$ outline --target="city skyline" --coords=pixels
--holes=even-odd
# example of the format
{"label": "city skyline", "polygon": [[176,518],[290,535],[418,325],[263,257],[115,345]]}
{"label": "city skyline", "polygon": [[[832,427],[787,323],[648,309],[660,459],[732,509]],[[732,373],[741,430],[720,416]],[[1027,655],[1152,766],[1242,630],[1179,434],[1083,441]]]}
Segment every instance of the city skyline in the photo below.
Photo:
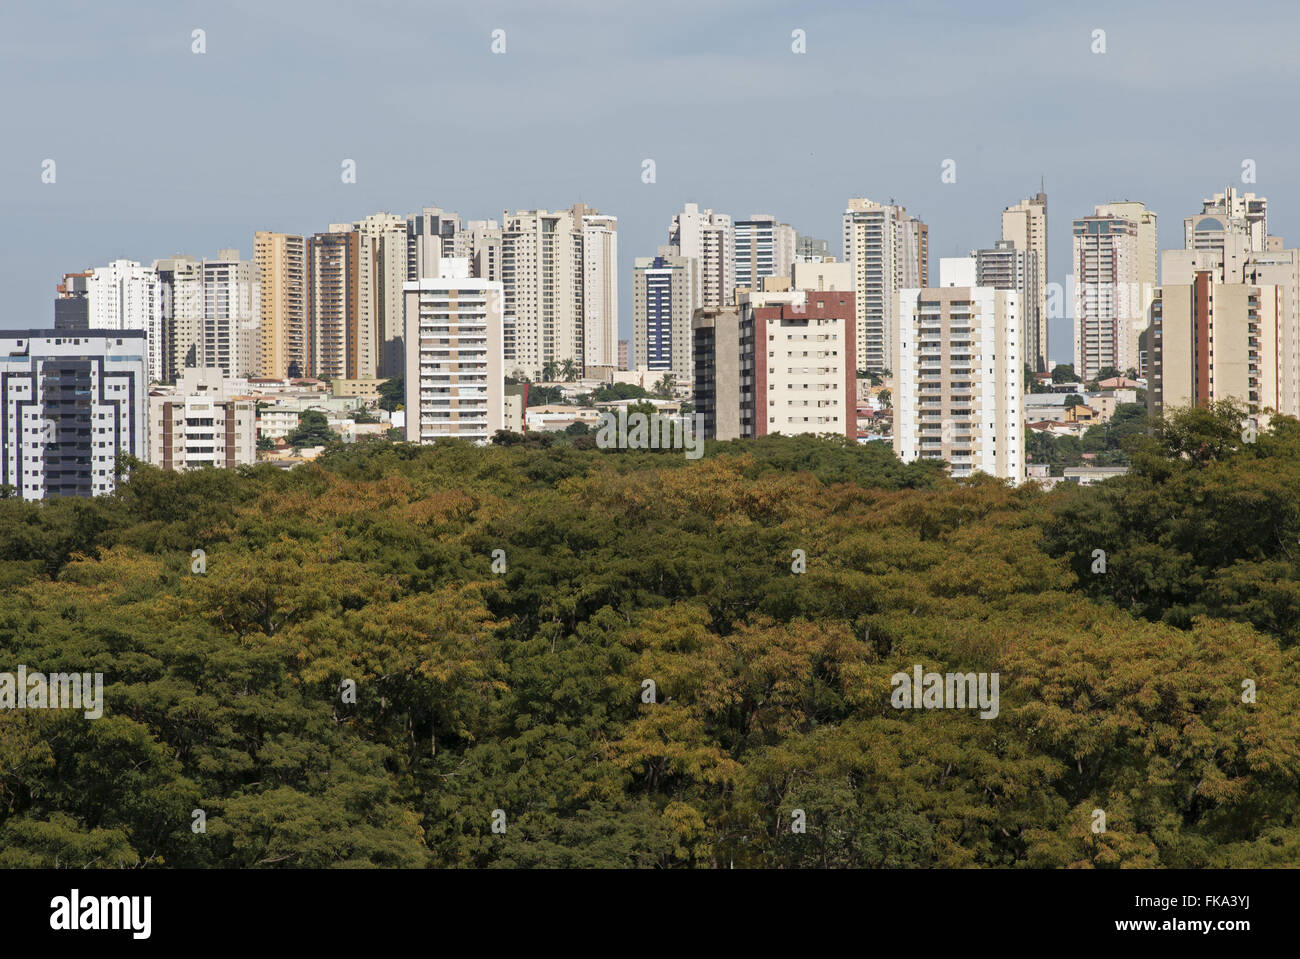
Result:
{"label": "city skyline", "polygon": [[[1228,61],[1212,77],[1177,71],[1182,52],[1204,40],[1202,21],[1106,4],[1048,22],[1029,4],[1005,3],[976,12],[952,6],[910,11],[859,11],[833,3],[811,10],[725,3],[624,11],[567,3],[583,22],[511,4],[441,12],[395,2],[378,11],[311,16],[308,6],[145,8],[125,31],[107,12],[84,10],[75,35],[56,30],[56,9],[4,13],[2,76],[24,96],[6,108],[11,147],[0,160],[0,202],[32,229],[8,237],[1,272],[17,328],[47,324],[55,286],[64,273],[125,258],[142,262],[227,248],[251,251],[257,229],[307,235],[384,210],[401,216],[435,202],[467,219],[496,217],[501,210],[564,209],[580,201],[619,219],[619,338],[631,338],[631,263],[665,243],[669,218],[689,201],[739,220],[762,212],[806,235],[829,240],[837,257],[840,217],[849,196],[898,203],[930,227],[932,261],[995,245],[1001,211],[1044,188],[1050,198],[1048,282],[1065,283],[1071,221],[1112,200],[1137,199],[1172,226],[1227,184],[1270,197],[1271,231],[1292,243],[1300,196],[1281,176],[1298,154],[1294,135],[1264,119],[1279,105],[1295,65],[1266,51],[1286,30],[1261,35],[1251,70]],[[390,66],[373,98],[359,82],[326,104],[302,93],[327,60],[340,81],[359,77],[369,57],[329,58],[329,51],[390,52]],[[1132,105],[1138,95],[1153,129],[1121,150],[1085,150],[1077,134]],[[1207,144],[1184,124],[1158,122],[1206,103],[1230,105],[1245,136]],[[747,149],[744,129],[717,119],[762,103],[779,124],[789,109],[812,134],[762,135],[762,150]],[[132,136],[122,109],[83,101],[91,74],[102,103],[135,104],[184,124],[174,136]],[[440,57],[440,89],[430,130],[409,125],[407,91],[429,88],[419,51]],[[233,101],[241,136],[186,136],[207,113]],[[982,84],[1013,84],[1000,115],[971,111]],[[1050,323],[1051,362],[1069,362],[1074,330],[1059,316]],[[924,74],[908,65],[907,52],[921,42],[951,65]],[[891,39],[862,58],[855,42],[883,34]],[[451,127],[464,148],[447,152],[435,130]],[[340,163],[356,161],[356,183],[341,183]],[[815,130],[828,123],[839,125],[825,148]],[[55,183],[41,182],[46,159],[56,161]],[[493,54],[493,30],[504,30],[505,53]],[[942,182],[945,160],[955,160],[956,182]],[[654,160],[655,183],[642,183],[645,159]],[[204,30],[204,54],[193,53],[193,30]],[[581,50],[580,60],[559,65],[554,55]],[[1254,162],[1255,183],[1241,181],[1245,161]],[[804,31],[805,54],[793,52],[795,30]],[[868,114],[865,125],[846,122],[847,110]],[[1105,31],[1105,53],[1093,53],[1098,29]],[[1088,111],[1081,114],[1075,97],[1087,91]],[[1178,247],[1167,229],[1160,249]],[[1282,24],[1298,16],[1277,6]],[[1022,56],[1001,55],[1020,42]]]}

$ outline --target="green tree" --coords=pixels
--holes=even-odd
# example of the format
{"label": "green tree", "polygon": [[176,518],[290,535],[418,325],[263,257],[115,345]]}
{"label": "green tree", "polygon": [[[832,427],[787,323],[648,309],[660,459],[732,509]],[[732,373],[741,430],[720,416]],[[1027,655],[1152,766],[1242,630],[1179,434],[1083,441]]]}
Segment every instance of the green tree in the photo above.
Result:
{"label": "green tree", "polygon": [[320,411],[308,410],[301,413],[298,426],[287,434],[286,442],[295,448],[326,445],[339,441],[339,434],[329,428],[326,415]]}
{"label": "green tree", "polygon": [[391,412],[404,408],[405,396],[404,376],[400,375],[387,379],[379,385],[378,390],[380,398],[378,404],[381,409]]}

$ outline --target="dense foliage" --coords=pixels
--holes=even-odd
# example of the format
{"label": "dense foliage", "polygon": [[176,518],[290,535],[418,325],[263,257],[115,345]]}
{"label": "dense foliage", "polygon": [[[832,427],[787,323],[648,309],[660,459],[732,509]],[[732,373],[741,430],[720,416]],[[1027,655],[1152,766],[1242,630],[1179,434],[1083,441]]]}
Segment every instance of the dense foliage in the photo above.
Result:
{"label": "dense foliage", "polygon": [[[1025,450],[1031,463],[1048,463],[1050,475],[1061,476],[1066,468],[1084,465],[1110,466],[1131,464],[1128,449],[1135,438],[1146,435],[1148,423],[1145,404],[1118,403],[1109,421],[1090,425],[1081,436],[1059,435],[1025,428]],[[1085,461],[1085,453],[1095,454]]]}
{"label": "dense foliage", "polygon": [[[138,465],[119,494],[98,501],[0,502],[0,669],[101,670],[107,678],[103,718],[60,710],[0,710],[0,866],[140,866],[1224,866],[1293,864],[1300,859],[1300,672],[1297,662],[1300,428],[1278,420],[1251,445],[1234,439],[1232,410],[1214,409],[1162,425],[1135,454],[1133,475],[1095,487],[1049,493],[983,479],[957,484],[928,464],[901,465],[886,446],[778,437],[710,446],[705,457],[531,444],[333,447],[315,465],[173,474]],[[1001,712],[893,709],[890,676],[919,664],[927,670],[998,671]],[[792,573],[793,551],[806,553],[806,573]],[[193,572],[193,550],[205,550],[206,572]],[[206,812],[206,833],[192,831],[195,809]],[[1107,551],[1106,572],[1094,574],[1096,549]],[[1256,684],[1257,702],[1242,702],[1245,680]],[[796,809],[806,813],[807,832],[791,829]]]}

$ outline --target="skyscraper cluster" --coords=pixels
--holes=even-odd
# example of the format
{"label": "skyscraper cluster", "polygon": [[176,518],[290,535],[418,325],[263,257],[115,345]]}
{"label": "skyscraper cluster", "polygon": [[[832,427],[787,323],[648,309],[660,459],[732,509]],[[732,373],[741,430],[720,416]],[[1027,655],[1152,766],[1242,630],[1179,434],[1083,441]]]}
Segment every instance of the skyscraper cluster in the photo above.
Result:
{"label": "skyscraper cluster", "polygon": [[[377,213],[309,235],[257,230],[250,259],[229,248],[202,259],[182,254],[148,263],[125,259],[62,275],[51,328],[7,332],[4,482],[30,496],[110,490],[112,456],[157,445],[155,460],[180,468],[248,462],[258,426],[234,383],[261,378],[345,381],[373,390],[386,378],[405,377],[405,437],[417,443],[455,436],[485,442],[503,425],[505,379],[604,378],[629,368],[669,383],[697,405],[711,438],[754,437],[776,432],[857,435],[858,375],[890,382],[893,446],[902,459],[942,459],[959,476],[979,471],[1022,480],[1025,371],[1049,371],[1048,319],[1072,316],[1074,375],[1080,384],[1117,376],[1142,383],[1151,410],[1234,398],[1255,414],[1300,414],[1300,254],[1268,232],[1267,199],[1228,187],[1183,221],[1183,248],[1159,252],[1156,214],[1134,199],[1103,202],[1071,221],[1070,271],[1063,286],[1049,282],[1047,194],[1041,191],[1002,209],[998,232],[967,257],[944,259],[933,282],[928,224],[896,202],[850,197],[841,216],[842,253],[766,213],[739,218],[689,202],[669,218],[665,245],[631,262],[631,340],[619,340],[618,219],[579,202],[568,209],[503,211],[500,219],[468,220],[435,205],[404,215]],[[175,395],[142,413],[150,384],[175,384]]]}

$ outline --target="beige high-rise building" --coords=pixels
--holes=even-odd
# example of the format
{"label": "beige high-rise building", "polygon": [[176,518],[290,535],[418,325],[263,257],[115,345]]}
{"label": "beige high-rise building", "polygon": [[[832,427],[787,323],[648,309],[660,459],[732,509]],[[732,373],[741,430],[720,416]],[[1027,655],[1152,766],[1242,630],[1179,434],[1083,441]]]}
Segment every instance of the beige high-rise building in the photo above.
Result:
{"label": "beige high-rise building", "polygon": [[305,376],[308,366],[306,352],[306,240],[302,236],[266,231],[256,231],[254,238],[254,261],[260,273],[260,313],[258,375],[272,377]]}
{"label": "beige high-rise building", "polygon": [[945,258],[940,261],[939,287],[903,290],[898,294],[900,323],[892,367],[894,374],[894,451],[906,463],[920,458],[948,462],[952,475],[960,478],[978,471],[1019,484],[1024,479],[1022,318],[1019,292],[977,286],[975,258]]}
{"label": "beige high-rise building", "polygon": [[730,216],[716,213],[711,209],[701,210],[697,203],[685,203],[682,212],[674,214],[670,226],[668,246],[676,247],[679,256],[695,259],[698,265],[698,283],[695,308],[724,306],[735,302],[734,295],[736,283],[736,241],[735,230]]}
{"label": "beige high-rise building", "polygon": [[199,267],[202,287],[202,315],[197,343],[195,367],[220,368],[227,377],[245,377],[255,374],[260,342],[260,282],[256,264],[250,260],[241,260],[237,249],[222,249],[215,259],[204,259]]}
{"label": "beige high-rise building", "polygon": [[378,212],[354,223],[352,228],[358,233],[358,327],[356,364],[358,377],[387,377],[400,375],[403,367],[404,308],[404,288],[408,268],[407,245],[407,225],[404,217]]}
{"label": "beige high-rise building", "polygon": [[502,281],[504,293],[505,359],[507,372],[540,376],[548,363],[562,364],[566,359],[581,367],[583,350],[582,331],[582,254],[583,232],[572,210],[553,212],[537,210],[503,214],[502,243]]}
{"label": "beige high-rise building", "polygon": [[203,366],[201,351],[201,333],[204,307],[202,267],[197,260],[187,255],[155,260],[153,265],[162,284],[163,382],[173,383],[184,369]]}
{"label": "beige high-rise building", "polygon": [[1048,344],[1049,334],[1049,319],[1047,305],[1048,275],[1048,246],[1047,195],[1041,191],[1037,195],[1005,208],[1002,214],[1002,240],[1011,241],[1016,250],[1032,252],[1036,255],[1036,301],[1024,305],[1025,353],[1026,360],[1037,372],[1050,369]]}
{"label": "beige high-rise building", "polygon": [[916,217],[909,216],[902,206],[878,203],[865,198],[851,198],[843,218],[844,259],[852,265],[856,308],[857,363],[861,369],[877,371],[889,368],[894,349],[894,332],[898,323],[896,293],[902,289],[927,287],[929,282],[929,258],[928,227]]}
{"label": "beige high-rise building", "polygon": [[149,462],[164,469],[181,471],[207,467],[231,468],[256,463],[256,403],[247,394],[247,379],[228,379],[216,368],[190,368],[182,371],[174,389],[159,389],[148,396],[149,441]]}
{"label": "beige high-rise building", "polygon": [[358,270],[360,235],[344,225],[325,233],[317,233],[307,240],[307,297],[306,320],[308,369],[304,375],[326,379],[358,378],[357,343],[359,335],[358,287],[359,279]]}
{"label": "beige high-rise building", "polygon": [[436,206],[424,207],[420,214],[406,214],[407,281],[414,281],[424,277],[437,277],[440,259],[444,257],[456,257],[469,255],[460,249],[461,220],[458,214],[446,211]]}
{"label": "beige high-rise building", "polygon": [[[1145,327],[1149,309],[1159,282],[1159,254],[1157,216],[1155,212],[1148,209],[1142,201],[1111,201],[1095,209],[1098,215],[1111,214],[1132,221],[1137,227],[1137,271],[1135,293],[1136,299],[1135,310],[1139,318],[1135,327],[1127,332],[1128,343],[1125,348],[1128,353],[1136,356],[1133,366],[1139,376],[1146,376],[1146,358],[1144,352],[1137,343]],[[1120,372],[1127,372],[1129,366],[1122,366]]]}
{"label": "beige high-rise building", "polygon": [[1267,200],[1252,194],[1239,195],[1232,186],[1204,201],[1200,214],[1184,219],[1184,250],[1166,250],[1162,256],[1162,288],[1151,310],[1152,327],[1144,341],[1154,358],[1147,404],[1154,414],[1168,407],[1203,403],[1231,397],[1254,411],[1271,411],[1300,416],[1300,250],[1285,249],[1282,238],[1267,234]]}
{"label": "beige high-rise building", "polygon": [[[506,297],[506,372],[539,376],[549,363],[560,365],[572,360],[580,373],[586,357],[586,324],[591,323],[591,351],[612,363],[611,350],[616,350],[615,338],[610,334],[610,323],[617,330],[616,217],[601,216],[598,210],[580,203],[561,212],[525,211],[504,214],[500,234],[500,276]],[[476,255],[491,256],[491,231],[483,230],[484,246]]]}
{"label": "beige high-rise building", "polygon": [[464,255],[470,258],[472,275],[477,278],[502,283],[502,229],[496,220],[469,220],[465,228],[457,237],[457,249],[464,249]]}
{"label": "beige high-rise building", "polygon": [[504,380],[501,302],[504,294],[499,283],[471,277],[469,258],[441,258],[437,277],[425,277],[405,284],[406,350],[406,438],[413,443],[430,443],[453,437],[486,444],[504,424]]}
{"label": "beige high-rise building", "polygon": [[1283,392],[1286,357],[1279,349],[1283,339],[1279,327],[1285,322],[1284,291],[1277,286],[1214,282],[1212,270],[1197,271],[1189,284],[1163,285],[1152,305],[1150,330],[1145,339],[1153,351],[1148,386],[1148,408],[1156,414],[1168,407],[1202,405],[1219,400],[1232,399],[1255,413],[1268,409],[1290,413]]}
{"label": "beige high-rise building", "polygon": [[[1201,214],[1184,219],[1184,248],[1188,250],[1211,249],[1218,245],[1220,234],[1227,232],[1243,237],[1245,248],[1258,253],[1266,249],[1267,225],[1267,200],[1252,193],[1240,194],[1235,187],[1229,186],[1221,193],[1217,193],[1211,198],[1203,200]],[[1210,223],[1202,224],[1202,219],[1209,217]]]}

